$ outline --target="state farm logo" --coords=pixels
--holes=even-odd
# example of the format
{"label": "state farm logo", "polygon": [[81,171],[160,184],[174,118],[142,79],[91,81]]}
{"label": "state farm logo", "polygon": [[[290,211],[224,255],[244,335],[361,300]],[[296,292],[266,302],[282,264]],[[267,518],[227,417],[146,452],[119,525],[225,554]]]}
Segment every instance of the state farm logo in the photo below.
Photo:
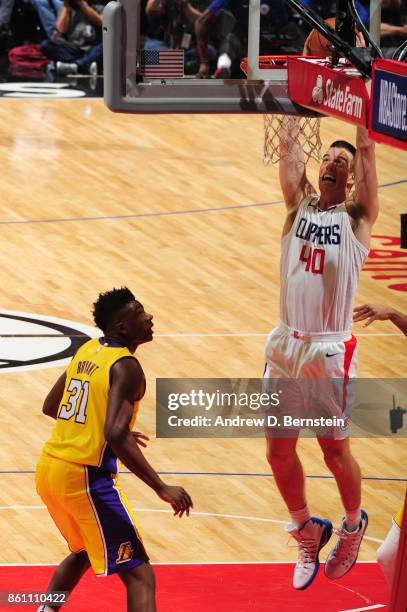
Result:
{"label": "state farm logo", "polygon": [[313,89],[312,94],[312,101],[318,104],[322,104],[323,100],[323,79],[322,75],[318,75],[316,82],[316,84]]}
{"label": "state farm logo", "polygon": [[0,310],[0,374],[15,371],[21,371],[67,365],[79,347],[92,337],[97,337],[101,334],[96,328],[71,321],[48,316],[43,316],[31,313],[4,310]]}
{"label": "state farm logo", "polygon": [[361,119],[363,114],[363,101],[362,97],[352,93],[350,83],[343,85],[341,83],[335,84],[331,78],[327,79],[324,86],[323,75],[318,74],[315,85],[312,91],[312,99],[314,103],[343,114],[352,119]]}

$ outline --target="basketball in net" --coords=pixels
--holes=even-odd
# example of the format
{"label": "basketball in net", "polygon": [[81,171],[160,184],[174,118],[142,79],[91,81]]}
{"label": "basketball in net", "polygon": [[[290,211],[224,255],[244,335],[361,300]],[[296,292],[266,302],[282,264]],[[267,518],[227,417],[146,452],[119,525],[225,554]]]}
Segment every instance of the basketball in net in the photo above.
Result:
{"label": "basketball in net", "polygon": [[[307,40],[307,45],[310,55],[321,56],[326,56],[331,54],[331,48],[330,50],[331,43],[328,39],[321,35],[317,30],[313,29],[310,34]],[[335,28],[335,17],[332,17],[324,21],[328,24],[333,28]]]}

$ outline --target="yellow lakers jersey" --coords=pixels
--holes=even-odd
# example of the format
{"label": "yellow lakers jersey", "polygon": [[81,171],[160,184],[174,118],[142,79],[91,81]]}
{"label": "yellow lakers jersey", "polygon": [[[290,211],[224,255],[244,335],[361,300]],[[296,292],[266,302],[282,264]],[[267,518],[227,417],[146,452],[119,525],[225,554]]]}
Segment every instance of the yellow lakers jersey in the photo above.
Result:
{"label": "yellow lakers jersey", "polygon": [[[128,348],[111,346],[104,344],[102,339],[92,339],[86,343],[78,350],[67,369],[64,393],[58,411],[58,416],[49,441],[44,446],[43,451],[49,455],[74,463],[86,465],[98,466],[113,473],[117,472],[117,459],[104,437],[104,430],[110,384],[109,379],[111,366],[122,357],[133,357]],[[139,401],[134,404],[134,411],[131,423],[132,429],[136,418]]]}

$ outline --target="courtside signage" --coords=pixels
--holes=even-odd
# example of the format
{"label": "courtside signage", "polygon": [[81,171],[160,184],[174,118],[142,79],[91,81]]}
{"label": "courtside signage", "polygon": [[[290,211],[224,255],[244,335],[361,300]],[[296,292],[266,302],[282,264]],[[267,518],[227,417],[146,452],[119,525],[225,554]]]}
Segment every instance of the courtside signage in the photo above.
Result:
{"label": "courtside signage", "polygon": [[341,66],[338,70],[328,67],[325,60],[305,60],[301,58],[288,58],[288,95],[295,102],[305,107],[328,115],[332,115],[355,124],[365,126],[367,125],[367,112],[369,96],[364,81],[353,67]]}
{"label": "courtside signage", "polygon": [[373,74],[372,101],[369,130],[369,134],[374,140],[403,149],[407,149],[407,65],[392,60],[377,60],[373,66]]}

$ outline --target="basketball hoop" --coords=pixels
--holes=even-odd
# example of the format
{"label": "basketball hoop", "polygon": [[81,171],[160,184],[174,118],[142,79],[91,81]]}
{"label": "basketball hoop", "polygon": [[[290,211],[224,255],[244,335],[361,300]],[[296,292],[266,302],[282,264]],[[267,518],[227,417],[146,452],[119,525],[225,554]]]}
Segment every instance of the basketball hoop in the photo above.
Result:
{"label": "basketball hoop", "polygon": [[[283,115],[264,113],[264,133],[265,131],[263,163],[267,165],[270,163],[274,164],[280,161],[282,157],[280,151],[280,141],[283,139],[287,153],[283,157],[290,157],[290,153],[301,147],[303,151],[305,164],[312,158],[319,162],[321,158],[320,119],[306,116],[302,117],[296,116],[295,117]],[[259,56],[259,68],[264,70],[277,69],[287,69],[287,55]],[[248,58],[246,57],[241,62],[240,67],[245,74],[248,75]],[[289,56],[292,57],[303,57],[301,56]]]}

